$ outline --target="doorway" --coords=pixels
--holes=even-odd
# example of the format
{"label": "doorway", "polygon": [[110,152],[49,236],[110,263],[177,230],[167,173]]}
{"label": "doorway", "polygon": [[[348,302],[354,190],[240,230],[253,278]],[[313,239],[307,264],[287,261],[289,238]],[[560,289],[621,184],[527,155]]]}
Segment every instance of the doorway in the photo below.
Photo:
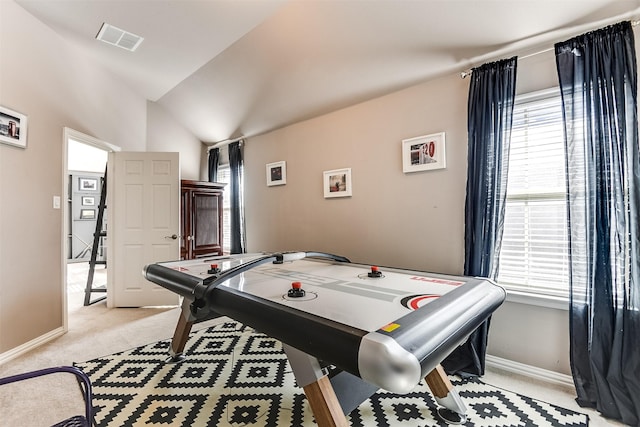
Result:
{"label": "doorway", "polygon": [[[65,330],[67,326],[67,314],[70,308],[84,305],[91,258],[93,250],[100,199],[108,155],[112,151],[120,151],[119,147],[110,144],[69,128],[64,128],[64,190],[63,219],[64,223],[63,250],[63,260],[65,307]],[[99,242],[96,254],[96,262],[91,288],[106,288],[106,247],[107,241],[106,236],[98,236]],[[91,294],[88,298],[96,300],[96,294]]]}

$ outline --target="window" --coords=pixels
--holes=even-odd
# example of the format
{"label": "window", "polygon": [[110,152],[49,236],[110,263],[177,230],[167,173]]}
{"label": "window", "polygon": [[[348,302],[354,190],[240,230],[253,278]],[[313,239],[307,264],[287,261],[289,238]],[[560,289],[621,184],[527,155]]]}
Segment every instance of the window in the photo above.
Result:
{"label": "window", "polygon": [[499,261],[498,283],[511,290],[559,296],[567,295],[569,283],[568,244],[566,205],[565,151],[564,146],[562,108],[559,88],[516,97],[513,120],[509,161],[507,195],[503,237]]}
{"label": "window", "polygon": [[217,181],[225,184],[223,195],[223,252],[227,254],[230,253],[230,200],[231,196],[230,191],[230,169],[228,165],[220,165],[217,174]]}

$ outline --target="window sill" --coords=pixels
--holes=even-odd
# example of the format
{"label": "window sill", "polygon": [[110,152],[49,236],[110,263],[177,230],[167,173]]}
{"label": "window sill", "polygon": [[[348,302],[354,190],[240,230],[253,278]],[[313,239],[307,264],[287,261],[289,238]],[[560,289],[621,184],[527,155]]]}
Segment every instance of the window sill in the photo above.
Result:
{"label": "window sill", "polygon": [[566,296],[560,296],[528,292],[520,290],[516,290],[505,288],[507,292],[506,301],[516,303],[537,306],[561,310],[569,310],[569,298]]}

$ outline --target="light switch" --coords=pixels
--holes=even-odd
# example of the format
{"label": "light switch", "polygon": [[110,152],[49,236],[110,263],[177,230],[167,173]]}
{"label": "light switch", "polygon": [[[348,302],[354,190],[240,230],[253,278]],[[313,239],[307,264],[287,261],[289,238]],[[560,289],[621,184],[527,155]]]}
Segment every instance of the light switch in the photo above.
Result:
{"label": "light switch", "polygon": [[53,196],[53,208],[56,209],[60,209],[61,207],[61,197],[59,196]]}

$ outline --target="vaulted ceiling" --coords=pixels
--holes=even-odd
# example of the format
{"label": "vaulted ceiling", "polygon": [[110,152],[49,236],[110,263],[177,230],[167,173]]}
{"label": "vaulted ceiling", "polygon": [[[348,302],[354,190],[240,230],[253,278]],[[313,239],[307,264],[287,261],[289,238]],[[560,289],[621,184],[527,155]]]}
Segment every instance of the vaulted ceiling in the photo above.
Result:
{"label": "vaulted ceiling", "polygon": [[[159,103],[205,144],[255,135],[450,73],[457,73],[485,62],[517,54],[523,55],[552,47],[553,43],[620,20],[640,18],[640,0],[17,0],[18,4],[70,42],[94,57],[145,98]],[[104,22],[143,37],[144,41],[136,51],[132,52],[97,41],[95,37]]]}

